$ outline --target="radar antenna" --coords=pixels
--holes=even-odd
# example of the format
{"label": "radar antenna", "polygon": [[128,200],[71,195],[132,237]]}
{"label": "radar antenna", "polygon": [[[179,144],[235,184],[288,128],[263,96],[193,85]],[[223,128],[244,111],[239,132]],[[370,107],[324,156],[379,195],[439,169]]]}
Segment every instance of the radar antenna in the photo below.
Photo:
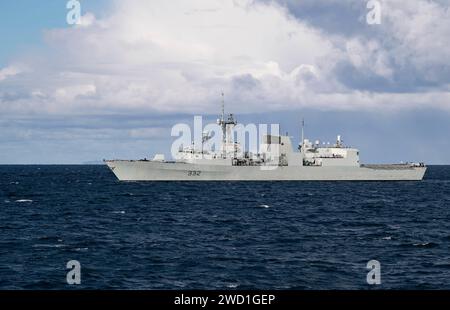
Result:
{"label": "radar antenna", "polygon": [[224,98],[224,94],[223,90],[221,94],[222,98],[222,118],[221,116],[222,121],[225,121],[225,102]]}
{"label": "radar antenna", "polygon": [[224,92],[221,93],[222,97],[222,114],[220,119],[218,119],[218,123],[222,128],[223,135],[222,138],[222,157],[226,159],[227,149],[226,151],[227,141],[231,141],[229,140],[232,139],[232,133],[228,138],[227,135],[227,126],[235,126],[237,123],[235,119],[233,114],[229,114],[227,120],[225,117],[225,105]]}
{"label": "radar antenna", "polygon": [[302,118],[301,129],[301,152],[303,156],[301,157],[304,157],[304,145],[305,147],[304,140],[304,124],[305,126],[304,118]]}
{"label": "radar antenna", "polygon": [[222,115],[221,119],[222,131],[222,146],[223,158],[227,157],[226,156],[226,151],[225,147],[226,143],[226,132],[225,113],[225,104],[224,93],[223,90],[221,94],[222,96]]}

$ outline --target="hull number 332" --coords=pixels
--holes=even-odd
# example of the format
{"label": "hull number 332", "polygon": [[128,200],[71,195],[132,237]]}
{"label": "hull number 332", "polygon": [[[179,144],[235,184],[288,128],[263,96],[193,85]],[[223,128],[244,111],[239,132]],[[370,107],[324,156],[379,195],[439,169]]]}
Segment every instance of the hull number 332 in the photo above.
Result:
{"label": "hull number 332", "polygon": [[199,176],[201,175],[201,171],[187,171],[188,176]]}

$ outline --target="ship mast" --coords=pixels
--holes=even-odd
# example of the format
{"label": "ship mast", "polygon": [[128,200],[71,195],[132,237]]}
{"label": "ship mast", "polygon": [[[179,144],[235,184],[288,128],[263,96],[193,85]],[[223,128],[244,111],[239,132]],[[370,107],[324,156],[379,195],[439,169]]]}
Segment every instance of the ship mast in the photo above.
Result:
{"label": "ship mast", "polygon": [[233,114],[229,114],[227,119],[224,117],[226,117],[225,112],[225,105],[224,94],[222,91],[222,114],[220,119],[218,119],[218,123],[222,128],[223,135],[222,140],[222,157],[226,159],[227,151],[227,145],[233,142],[230,141],[230,140],[232,136],[232,132],[229,138],[227,134],[228,125],[233,126],[237,124],[236,120],[234,118]]}
{"label": "ship mast", "polygon": [[301,135],[301,147],[302,161],[304,161],[305,153],[304,149],[305,145],[304,140],[304,119],[302,118]]}
{"label": "ship mast", "polygon": [[221,122],[223,135],[222,136],[222,146],[223,158],[227,157],[226,156],[226,151],[225,147],[226,141],[226,131],[225,112],[225,105],[224,96],[224,92],[221,93],[222,97],[222,111]]}
{"label": "ship mast", "polygon": [[221,117],[223,123],[225,119],[224,120],[225,116],[225,105],[224,96],[224,92],[221,93],[222,99],[222,115]]}

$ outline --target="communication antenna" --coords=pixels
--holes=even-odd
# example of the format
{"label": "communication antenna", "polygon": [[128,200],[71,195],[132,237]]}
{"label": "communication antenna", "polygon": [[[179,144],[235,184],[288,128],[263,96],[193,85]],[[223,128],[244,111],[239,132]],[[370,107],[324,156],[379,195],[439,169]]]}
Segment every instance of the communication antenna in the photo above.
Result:
{"label": "communication antenna", "polygon": [[304,142],[304,124],[305,126],[304,118],[302,118],[301,131],[301,152],[304,158],[304,145],[305,147]]}
{"label": "communication antenna", "polygon": [[223,90],[221,94],[222,98],[222,118],[221,122],[222,128],[222,154],[223,158],[226,158],[226,151],[225,147],[226,143],[226,132],[225,113],[225,103],[224,94]]}
{"label": "communication antenna", "polygon": [[228,125],[233,126],[235,126],[237,123],[233,115],[234,114],[229,114],[227,120],[225,117],[225,104],[224,93],[223,90],[221,94],[222,96],[222,112],[221,119],[218,120],[218,124],[221,125],[223,134],[223,138],[222,142],[223,146],[223,150],[222,154],[223,158],[226,158],[226,154],[227,152],[226,147],[228,142],[232,143],[233,136],[232,135],[228,137],[227,136],[227,131]]}
{"label": "communication antenna", "polygon": [[223,90],[221,94],[222,98],[222,121],[226,120],[225,119],[225,102],[224,97],[224,93]]}

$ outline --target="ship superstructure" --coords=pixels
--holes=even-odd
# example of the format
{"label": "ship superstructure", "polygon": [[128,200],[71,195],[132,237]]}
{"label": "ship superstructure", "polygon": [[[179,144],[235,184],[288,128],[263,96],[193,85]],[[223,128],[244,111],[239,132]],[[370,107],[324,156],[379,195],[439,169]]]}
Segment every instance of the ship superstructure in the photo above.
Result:
{"label": "ship superstructure", "polygon": [[295,151],[290,136],[269,134],[263,135],[258,152],[245,151],[242,145],[234,140],[234,128],[238,124],[233,114],[226,115],[224,109],[224,103],[222,100],[222,113],[217,122],[222,131],[222,143],[216,151],[204,147],[211,138],[209,133],[202,133],[201,148],[193,144],[181,147],[174,156],[174,160],[166,160],[164,155],[158,154],[151,160],[106,160],[105,162],[119,180],[128,181],[184,181],[188,180],[217,181],[262,181],[285,180],[308,180],[331,181],[346,180],[350,181],[421,180],[425,174],[426,166],[422,163],[414,163],[383,165],[364,165],[360,164],[359,149],[344,146],[342,138],[338,135],[335,144],[322,144],[318,141],[312,142],[304,138],[304,124],[302,120],[301,141],[298,147]]}

